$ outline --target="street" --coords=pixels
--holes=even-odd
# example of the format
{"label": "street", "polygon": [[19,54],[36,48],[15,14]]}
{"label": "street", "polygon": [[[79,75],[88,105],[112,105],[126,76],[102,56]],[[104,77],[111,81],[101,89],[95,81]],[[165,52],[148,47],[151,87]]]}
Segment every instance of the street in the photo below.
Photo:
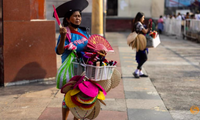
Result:
{"label": "street", "polygon": [[150,49],[149,60],[144,67],[148,73],[152,82],[162,99],[166,107],[169,111],[172,116],[175,120],[198,120],[200,117],[200,112],[196,115],[191,114],[190,109],[192,106],[196,106],[200,108],[200,101],[199,103],[200,95],[200,44],[186,40],[180,39],[175,39],[175,37],[161,36],[161,40],[162,42],[158,48],[154,49]]}
{"label": "street", "polygon": [[[95,120],[199,120],[200,114],[195,108],[191,114],[190,108],[193,106],[200,108],[200,101],[199,103],[200,95],[200,64],[199,66],[200,58],[200,44],[186,40],[181,39],[170,36],[160,35],[161,43],[157,48],[149,48],[148,60],[143,67],[143,71],[149,75],[149,78],[145,78],[135,79],[132,74],[136,68],[137,64],[135,61],[135,50],[132,50],[126,43],[126,38],[129,33],[127,32],[106,32],[106,38],[110,43],[115,51],[115,53],[108,53],[108,59],[113,59],[118,61],[117,68],[122,74],[122,81],[117,87],[108,92],[105,102],[106,106],[101,105],[101,111],[99,115]],[[0,87],[0,120],[61,120],[61,101],[63,100],[63,96],[57,88],[56,90],[56,83],[54,78],[47,80],[38,80],[38,82],[6,87]],[[57,56],[57,66],[59,69],[60,63],[60,56]],[[72,120],[73,116],[70,112],[69,120]]]}

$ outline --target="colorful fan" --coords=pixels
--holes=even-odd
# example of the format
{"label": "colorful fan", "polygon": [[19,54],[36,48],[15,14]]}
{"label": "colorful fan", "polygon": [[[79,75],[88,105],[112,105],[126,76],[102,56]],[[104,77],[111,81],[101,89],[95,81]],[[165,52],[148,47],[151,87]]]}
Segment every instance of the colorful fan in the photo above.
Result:
{"label": "colorful fan", "polygon": [[151,27],[152,29],[152,18],[151,20],[150,18],[148,23],[150,24],[148,24],[150,29]]}
{"label": "colorful fan", "polygon": [[96,35],[91,35],[89,39],[88,38],[88,42],[87,47],[88,47],[97,51],[102,50],[104,50],[108,52],[114,52],[113,48],[111,46],[107,40],[103,37],[99,35],[98,35],[94,34]]}

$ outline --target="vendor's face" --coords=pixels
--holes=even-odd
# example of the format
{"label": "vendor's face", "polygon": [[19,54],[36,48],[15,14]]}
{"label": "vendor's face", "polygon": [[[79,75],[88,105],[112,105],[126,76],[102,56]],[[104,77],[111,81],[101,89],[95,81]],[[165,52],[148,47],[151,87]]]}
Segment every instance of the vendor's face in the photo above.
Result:
{"label": "vendor's face", "polygon": [[145,17],[143,16],[140,20],[141,23],[144,23]]}
{"label": "vendor's face", "polygon": [[70,23],[70,22],[76,25],[80,25],[81,23],[82,18],[80,12],[79,11],[75,11],[70,17],[71,18],[67,21]]}

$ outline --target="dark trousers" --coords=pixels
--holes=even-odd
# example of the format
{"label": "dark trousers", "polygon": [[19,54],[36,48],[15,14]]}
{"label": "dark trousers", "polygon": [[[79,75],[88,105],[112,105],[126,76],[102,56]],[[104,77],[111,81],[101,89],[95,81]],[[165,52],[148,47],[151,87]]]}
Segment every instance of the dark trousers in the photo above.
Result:
{"label": "dark trousers", "polygon": [[146,52],[144,53],[139,53],[138,58],[139,56],[139,59],[137,69],[142,70],[142,66],[147,60],[147,53]]}
{"label": "dark trousers", "polygon": [[162,30],[160,29],[158,30],[159,34],[162,34]]}

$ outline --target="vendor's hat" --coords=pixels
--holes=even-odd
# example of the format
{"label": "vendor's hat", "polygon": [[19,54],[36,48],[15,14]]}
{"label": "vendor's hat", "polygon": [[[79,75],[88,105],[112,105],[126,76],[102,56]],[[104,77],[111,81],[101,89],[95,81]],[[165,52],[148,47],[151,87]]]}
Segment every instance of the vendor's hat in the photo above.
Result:
{"label": "vendor's hat", "polygon": [[86,0],[71,0],[69,1],[64,3],[56,8],[56,10],[58,14],[59,17],[62,18],[60,17],[65,17],[65,14],[70,11],[77,10],[81,11],[85,9],[88,5],[88,1]]}
{"label": "vendor's hat", "polygon": [[81,96],[83,95],[79,94],[75,96],[77,97],[76,98],[79,103],[86,104],[90,104],[94,103],[97,99],[97,97],[92,97],[86,96],[88,97],[84,96]]}
{"label": "vendor's hat", "polygon": [[[90,115],[94,108],[87,110],[82,110],[79,106],[75,106],[77,107],[69,108],[71,112],[76,118],[80,119],[84,119],[88,116]],[[96,102],[95,103],[96,105]]]}
{"label": "vendor's hat", "polygon": [[84,82],[79,84],[78,86],[81,91],[82,92],[86,95],[90,97],[96,97],[97,96],[99,91],[98,87],[91,82],[89,81],[84,81]]}
{"label": "vendor's hat", "polygon": [[66,105],[70,108],[76,107],[77,105],[72,101],[71,96],[70,94],[72,90],[69,90],[65,96],[65,101]]}
{"label": "vendor's hat", "polygon": [[72,90],[76,82],[77,81],[69,81],[68,83],[64,85],[61,89],[61,93],[66,93],[70,90]]}
{"label": "vendor's hat", "polygon": [[99,115],[100,111],[100,104],[99,100],[97,100],[95,105],[92,111],[87,117],[87,118],[91,120],[94,119]]}

